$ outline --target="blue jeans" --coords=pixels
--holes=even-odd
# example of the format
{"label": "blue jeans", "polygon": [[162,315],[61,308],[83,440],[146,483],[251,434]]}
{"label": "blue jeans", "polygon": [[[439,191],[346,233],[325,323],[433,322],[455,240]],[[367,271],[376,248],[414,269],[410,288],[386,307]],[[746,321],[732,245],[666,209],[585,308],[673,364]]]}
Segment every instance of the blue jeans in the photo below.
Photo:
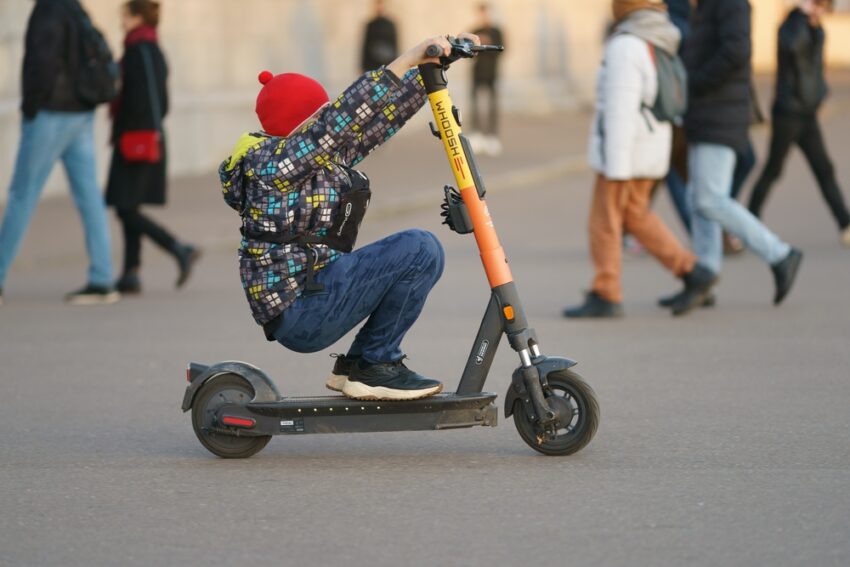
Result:
{"label": "blue jeans", "polygon": [[[9,196],[0,232],[0,287],[17,253],[47,179],[56,161],[61,159],[65,168],[75,204],[81,216],[84,227],[86,248],[90,259],[88,278],[90,285],[112,286],[112,269],[109,234],[104,201],[98,186],[95,159],[93,124],[94,112],[62,112],[40,111],[35,118],[23,121],[17,158],[9,190]],[[63,238],[58,234],[53,238]]]}
{"label": "blue jeans", "polygon": [[390,236],[344,255],[317,273],[316,281],[324,285],[324,291],[303,295],[284,311],[282,321],[274,332],[275,339],[288,349],[304,353],[316,352],[332,345],[368,316],[367,321],[358,333],[347,354],[351,356],[361,356],[369,363],[393,362],[403,358],[400,343],[421,312],[428,294],[441,276],[444,265],[444,252],[437,238],[428,231],[408,230]]}
{"label": "blue jeans", "polygon": [[689,146],[689,174],[688,195],[692,213],[691,221],[693,247],[702,264],[716,274],[721,272],[723,255],[722,229],[737,237],[750,249],[771,265],[783,260],[790,251],[790,246],[782,241],[730,195],[736,161],[735,151],[726,146],[714,144],[697,143]]}
{"label": "blue jeans", "polygon": [[[686,183],[676,170],[671,169],[666,178],[666,183],[676,211],[687,232],[691,234],[691,210],[688,203]],[[731,189],[731,197],[736,200],[746,180],[756,164],[756,156],[752,141],[748,138],[747,145],[743,152],[736,154],[736,160]]]}

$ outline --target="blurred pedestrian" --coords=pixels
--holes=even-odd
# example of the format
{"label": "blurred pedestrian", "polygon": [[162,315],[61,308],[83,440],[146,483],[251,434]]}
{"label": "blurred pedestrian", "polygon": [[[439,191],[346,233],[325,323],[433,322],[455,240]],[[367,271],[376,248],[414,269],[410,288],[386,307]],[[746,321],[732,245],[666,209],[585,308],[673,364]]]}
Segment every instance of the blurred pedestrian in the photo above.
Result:
{"label": "blurred pedestrian", "polygon": [[[473,62],[472,81],[472,107],[471,140],[474,149],[493,156],[501,155],[502,146],[499,136],[498,69],[501,52],[483,52],[478,54]],[[481,38],[482,44],[491,45],[504,45],[504,37],[501,29],[493,21],[491,5],[481,2],[478,6],[478,26],[472,33]],[[481,100],[484,95],[487,99],[487,109],[483,120],[481,114]]]}
{"label": "blurred pedestrian", "polygon": [[139,211],[142,204],[164,204],[166,200],[166,146],[162,121],[168,111],[167,79],[168,67],[158,43],[157,29],[160,11],[159,3],[151,0],[131,0],[124,3],[121,10],[122,26],[126,34],[124,42],[125,52],[121,63],[123,80],[121,93],[112,106],[113,116],[112,140],[114,146],[106,196],[107,204],[115,207],[123,229],[124,239],[124,262],[122,274],[116,284],[117,289],[124,293],[140,293],[141,240],[145,235],[174,257],[178,266],[177,288],[185,284],[200,253],[196,247],[180,242],[165,229]]}
{"label": "blurred pedestrian", "polygon": [[850,215],[837,182],[833,164],[828,154],[816,114],[827,95],[828,88],[825,80],[823,58],[825,35],[821,22],[822,16],[832,8],[832,0],[804,0],[791,11],[780,28],[778,42],[778,66],[769,159],[750,197],[749,208],[755,216],[760,216],[765,202],[773,185],[780,177],[787,154],[794,143],[800,147],[816,177],[821,192],[838,226],[842,245],[850,247]]}
{"label": "blurred pedestrian", "polygon": [[361,68],[363,72],[377,69],[392,62],[398,55],[396,24],[386,15],[385,2],[381,0],[375,0],[374,5],[374,17],[367,23],[363,43],[361,61]]}
{"label": "blurred pedestrian", "polygon": [[751,118],[751,67],[750,6],[748,0],[697,0],[690,38],[685,48],[684,57],[688,70],[690,99],[685,121],[685,127],[689,145],[689,172],[688,195],[692,213],[692,243],[701,263],[710,270],[712,276],[696,281],[685,279],[685,288],[672,302],[673,313],[679,313],[703,304],[720,274],[723,254],[721,233],[724,229],[741,240],[745,246],[761,257],[771,268],[775,283],[774,304],[781,303],[793,285],[803,254],[790,246],[769,230],[753,215],[731,197],[732,180],[736,162],[736,154],[745,150]]}
{"label": "blurred pedestrian", "polygon": [[17,157],[9,189],[9,196],[0,232],[0,303],[2,303],[2,287],[9,268],[17,253],[47,179],[56,161],[61,160],[66,171],[73,199],[81,217],[85,234],[86,249],[90,260],[87,286],[66,296],[66,301],[77,304],[113,303],[121,297],[112,287],[112,269],[109,234],[103,198],[98,187],[95,159],[93,123],[95,106],[114,97],[117,77],[108,47],[77,0],[36,0],[26,31],[22,79],[22,125]]}
{"label": "blurred pedestrian", "polygon": [[622,315],[621,246],[623,229],[628,230],[668,271],[686,280],[703,278],[707,270],[698,264],[696,256],[681,245],[661,220],[649,207],[650,195],[654,186],[668,171],[672,139],[671,123],[657,119],[653,111],[661,85],[655,59],[661,57],[660,51],[674,57],[679,47],[680,33],[670,20],[663,0],[614,0],[612,4],[616,27],[606,43],[603,60],[598,72],[596,109],[589,145],[591,166],[597,173],[589,223],[590,248],[596,274],[591,289],[582,305],[563,310],[566,317],[617,317]]}

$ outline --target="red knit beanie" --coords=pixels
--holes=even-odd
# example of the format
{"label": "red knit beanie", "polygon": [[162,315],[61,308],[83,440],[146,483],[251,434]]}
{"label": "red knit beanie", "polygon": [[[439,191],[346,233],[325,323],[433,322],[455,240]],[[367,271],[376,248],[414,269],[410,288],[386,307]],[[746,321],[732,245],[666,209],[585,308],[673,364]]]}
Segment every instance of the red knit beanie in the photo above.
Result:
{"label": "red knit beanie", "polygon": [[315,80],[297,73],[287,73],[275,75],[268,71],[262,71],[258,78],[263,87],[257,97],[255,110],[265,132],[273,136],[286,137],[298,126],[330,100],[324,88]]}

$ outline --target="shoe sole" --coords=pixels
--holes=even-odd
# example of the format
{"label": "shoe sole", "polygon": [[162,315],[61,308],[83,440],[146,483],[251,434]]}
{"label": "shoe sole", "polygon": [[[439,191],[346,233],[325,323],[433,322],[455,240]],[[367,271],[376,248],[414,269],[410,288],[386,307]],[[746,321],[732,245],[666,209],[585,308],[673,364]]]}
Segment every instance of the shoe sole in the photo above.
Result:
{"label": "shoe sole", "polygon": [[415,400],[425,398],[441,392],[443,388],[442,384],[429,388],[417,390],[400,390],[383,387],[373,387],[350,379],[346,381],[341,393],[350,398],[360,400],[397,401],[404,401]]}
{"label": "shoe sole", "polygon": [[348,376],[331,373],[328,377],[325,384],[326,388],[332,391],[339,392],[343,392],[343,388],[348,379]]}
{"label": "shoe sole", "polygon": [[107,294],[95,296],[77,296],[66,299],[66,302],[71,305],[85,306],[113,304],[117,302],[121,299],[121,294],[118,292],[111,292]]}

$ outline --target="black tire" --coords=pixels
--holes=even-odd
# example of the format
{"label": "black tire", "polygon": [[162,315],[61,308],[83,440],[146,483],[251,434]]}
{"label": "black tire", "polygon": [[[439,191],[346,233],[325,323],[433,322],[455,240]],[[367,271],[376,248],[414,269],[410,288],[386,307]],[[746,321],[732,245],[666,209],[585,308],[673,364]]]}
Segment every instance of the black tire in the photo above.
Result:
{"label": "black tire", "polygon": [[222,458],[247,458],[262,450],[270,440],[272,436],[240,436],[223,434],[209,431],[208,428],[215,425],[215,414],[222,405],[233,403],[248,403],[254,396],[253,388],[247,380],[235,374],[226,374],[212,378],[201,387],[197,394],[192,407],[192,424],[196,435],[202,445],[212,453]]}
{"label": "black tire", "polygon": [[546,455],[561,456],[573,454],[585,447],[595,435],[599,420],[599,408],[594,391],[579,375],[569,370],[564,370],[550,373],[547,377],[549,389],[544,393],[550,404],[559,404],[559,415],[569,414],[569,424],[559,417],[554,436],[546,433],[534,423],[529,420],[521,400],[515,402],[513,410],[514,423],[519,434],[526,443],[535,450]]}

